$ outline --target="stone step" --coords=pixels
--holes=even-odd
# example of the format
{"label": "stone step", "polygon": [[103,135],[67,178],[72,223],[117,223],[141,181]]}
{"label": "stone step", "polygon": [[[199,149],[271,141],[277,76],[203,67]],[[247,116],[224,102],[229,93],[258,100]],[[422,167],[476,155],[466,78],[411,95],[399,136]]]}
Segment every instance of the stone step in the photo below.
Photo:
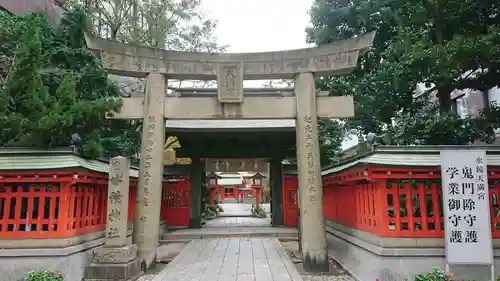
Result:
{"label": "stone step", "polygon": [[[160,245],[168,244],[179,243],[187,243],[194,239],[184,238],[166,238],[168,239],[163,239],[159,240]],[[196,239],[198,239],[197,237]]]}
{"label": "stone step", "polygon": [[298,238],[298,234],[290,233],[261,232],[227,232],[223,233],[211,233],[189,234],[164,234],[163,239],[159,242],[168,243],[186,241],[197,239],[210,238],[221,238],[240,237],[276,237],[280,240],[287,241],[296,241]]}
{"label": "stone step", "polygon": [[298,235],[293,236],[291,235],[285,235],[287,236],[282,235],[278,235],[278,239],[283,242],[299,241],[298,240]]}
{"label": "stone step", "polygon": [[221,218],[232,217],[242,218],[253,217],[253,216],[250,212],[240,213],[236,213],[220,212],[217,217]]}
{"label": "stone step", "polygon": [[178,234],[166,233],[162,236],[162,240],[160,241],[173,241],[186,240],[201,239],[202,235],[198,234]]}

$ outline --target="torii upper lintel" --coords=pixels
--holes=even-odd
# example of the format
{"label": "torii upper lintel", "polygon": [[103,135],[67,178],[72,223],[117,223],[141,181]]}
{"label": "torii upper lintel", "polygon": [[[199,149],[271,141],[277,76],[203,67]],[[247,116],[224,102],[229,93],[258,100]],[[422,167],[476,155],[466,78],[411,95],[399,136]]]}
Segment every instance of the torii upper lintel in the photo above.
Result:
{"label": "torii upper lintel", "polygon": [[143,46],[138,46],[94,37],[90,35],[86,35],[87,46],[97,54],[102,60],[106,69],[111,73],[124,76],[137,77],[145,77],[148,73],[155,72],[166,74],[171,79],[216,80],[218,69],[221,65],[228,64],[235,65],[241,72],[244,80],[261,79],[292,79],[297,73],[306,72],[313,73],[317,76],[346,74],[352,71],[356,66],[359,56],[363,55],[372,45],[375,32],[369,32],[357,37],[338,41],[316,47],[281,51],[246,53],[220,53],[171,51]]}

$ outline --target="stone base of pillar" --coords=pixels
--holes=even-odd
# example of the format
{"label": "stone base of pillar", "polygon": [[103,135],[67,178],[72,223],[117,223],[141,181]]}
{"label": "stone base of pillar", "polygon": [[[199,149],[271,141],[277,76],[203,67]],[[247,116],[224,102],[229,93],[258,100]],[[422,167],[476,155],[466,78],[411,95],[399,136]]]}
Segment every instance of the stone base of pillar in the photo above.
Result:
{"label": "stone base of pillar", "polygon": [[152,270],[156,268],[157,264],[156,262],[157,260],[157,250],[156,250],[159,245],[157,245],[157,246],[153,251],[143,252],[145,253],[140,253],[138,257],[141,263],[141,269],[144,271]]}
{"label": "stone base of pillar", "polygon": [[95,251],[92,262],[85,270],[85,275],[84,280],[89,281],[135,281],[142,275],[141,264],[137,257],[137,246],[135,244],[118,248],[100,248]]}
{"label": "stone base of pillar", "polygon": [[189,224],[188,228],[194,229],[198,229],[202,227],[201,222],[201,217],[197,217],[195,218],[190,218]]}
{"label": "stone base of pillar", "polygon": [[326,273],[330,271],[330,267],[328,259],[328,257],[324,258],[320,258],[311,256],[306,253],[303,253],[303,268],[305,272],[312,273]]}

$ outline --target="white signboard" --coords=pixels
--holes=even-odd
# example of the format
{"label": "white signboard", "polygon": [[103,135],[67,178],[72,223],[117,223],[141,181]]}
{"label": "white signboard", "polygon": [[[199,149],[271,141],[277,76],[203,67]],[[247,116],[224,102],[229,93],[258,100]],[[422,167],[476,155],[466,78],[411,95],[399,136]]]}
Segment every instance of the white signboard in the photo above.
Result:
{"label": "white signboard", "polygon": [[484,150],[445,150],[440,152],[441,160],[441,171],[446,244],[448,264],[493,264],[491,227],[487,173],[486,154]]}

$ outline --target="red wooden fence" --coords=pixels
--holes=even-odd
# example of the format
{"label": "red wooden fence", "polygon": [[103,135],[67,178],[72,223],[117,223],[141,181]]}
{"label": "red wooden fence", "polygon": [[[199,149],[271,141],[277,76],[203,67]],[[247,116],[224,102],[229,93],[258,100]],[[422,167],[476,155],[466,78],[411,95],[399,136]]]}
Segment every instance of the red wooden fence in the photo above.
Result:
{"label": "red wooden fence", "polygon": [[164,181],[162,192],[161,215],[165,222],[169,226],[189,226],[190,208],[190,177],[180,177],[174,177],[165,182]]}
{"label": "red wooden fence", "polygon": [[[325,219],[353,228],[365,231],[383,237],[419,238],[444,237],[443,209],[441,193],[440,170],[435,168],[424,169],[420,168],[390,168],[370,167],[362,169],[351,169],[345,170],[340,173],[328,176],[323,179],[324,201],[324,209]],[[488,168],[488,174],[493,238],[500,238],[500,210],[499,206],[500,186],[500,168]]]}
{"label": "red wooden fence", "polygon": [[[38,172],[0,172],[0,239],[47,238],[61,238],[75,236],[105,229],[106,215],[108,178],[106,174],[71,171],[66,172],[50,171],[40,171]],[[169,226],[188,226],[189,222],[190,202],[190,186],[188,177],[176,177],[163,182],[161,216]],[[128,222],[134,222],[137,188],[137,179],[130,179]]]}
{"label": "red wooden fence", "polygon": [[298,222],[299,209],[298,208],[298,193],[297,195],[298,187],[298,176],[283,176],[282,199],[283,197],[283,212],[284,224],[287,226],[296,226]]}
{"label": "red wooden fence", "polygon": [[[0,238],[56,238],[69,237],[105,229],[106,217],[107,189],[108,179],[106,175],[84,172],[0,172]],[[128,215],[129,221],[133,220],[135,209],[136,180],[131,180],[130,185],[129,203],[134,202],[130,206]]]}
{"label": "red wooden fence", "polygon": [[[382,237],[437,238],[444,236],[443,215],[439,169],[374,167],[348,169],[323,178],[324,205],[325,219],[353,228],[365,231]],[[64,172],[50,171],[41,172],[0,172],[0,239],[15,238],[56,238],[69,237],[105,229],[108,178],[105,174],[71,171]],[[171,179],[163,183],[161,215],[169,226],[187,226],[189,222],[190,189],[188,177],[178,177],[176,182]],[[296,226],[298,217],[297,176],[283,176],[283,207],[285,225]],[[489,168],[488,173],[493,237],[500,238],[500,168]],[[135,214],[135,201],[137,182],[134,178],[130,184],[128,221],[133,221]]]}

